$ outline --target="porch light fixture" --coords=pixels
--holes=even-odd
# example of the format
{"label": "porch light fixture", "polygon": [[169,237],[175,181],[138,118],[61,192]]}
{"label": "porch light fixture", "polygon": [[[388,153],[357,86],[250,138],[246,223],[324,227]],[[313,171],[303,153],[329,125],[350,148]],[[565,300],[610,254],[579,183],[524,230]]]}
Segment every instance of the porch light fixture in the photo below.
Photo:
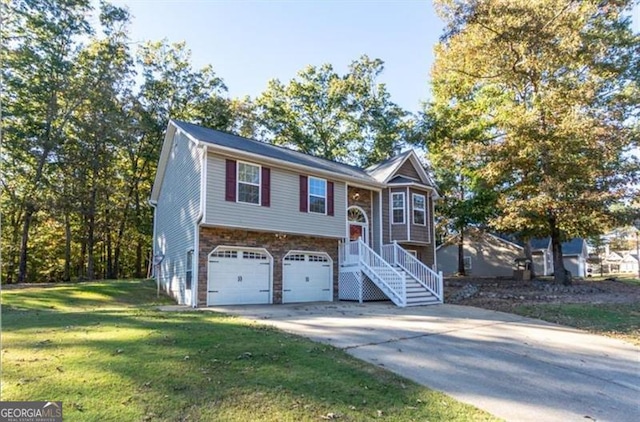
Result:
{"label": "porch light fixture", "polygon": [[360,194],[359,192],[355,192],[352,196],[353,201],[354,200],[358,200],[360,198]]}

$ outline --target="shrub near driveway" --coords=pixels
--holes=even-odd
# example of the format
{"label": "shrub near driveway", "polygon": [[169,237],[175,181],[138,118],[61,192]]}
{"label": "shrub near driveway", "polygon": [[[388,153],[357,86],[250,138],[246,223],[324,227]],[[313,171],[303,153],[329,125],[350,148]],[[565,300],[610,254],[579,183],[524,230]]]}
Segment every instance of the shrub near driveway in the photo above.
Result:
{"label": "shrub near driveway", "polygon": [[155,310],[156,306],[170,301],[155,298],[155,284],[147,281],[122,281],[12,290],[2,293],[2,349],[2,400],[63,400],[65,420],[146,420],[313,421],[338,418],[344,421],[380,420],[401,421],[495,420],[490,415],[376,367],[354,359],[340,350],[235,318],[207,312],[166,313]]}

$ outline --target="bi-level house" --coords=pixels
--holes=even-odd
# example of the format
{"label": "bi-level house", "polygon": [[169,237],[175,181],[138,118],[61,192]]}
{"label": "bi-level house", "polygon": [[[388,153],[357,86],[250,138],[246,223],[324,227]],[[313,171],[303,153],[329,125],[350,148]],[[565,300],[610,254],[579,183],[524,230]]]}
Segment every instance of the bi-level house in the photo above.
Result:
{"label": "bi-level house", "polygon": [[265,143],[179,121],[171,120],[167,128],[150,201],[154,209],[154,274],[160,285],[180,303],[196,307],[236,304],[273,304],[316,301],[390,299],[399,306],[442,303],[442,275],[435,272],[433,202],[437,197],[436,187],[412,150],[365,169],[335,162]]}

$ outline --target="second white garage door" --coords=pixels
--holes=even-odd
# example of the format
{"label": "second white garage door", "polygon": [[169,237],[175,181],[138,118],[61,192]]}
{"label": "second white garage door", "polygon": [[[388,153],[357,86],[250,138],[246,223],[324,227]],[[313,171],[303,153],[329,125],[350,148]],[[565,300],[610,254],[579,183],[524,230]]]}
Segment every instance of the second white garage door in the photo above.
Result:
{"label": "second white garage door", "polygon": [[263,250],[248,250],[229,247],[220,247],[210,254],[208,266],[208,286],[207,305],[267,304],[271,302],[271,257]]}
{"label": "second white garage door", "polygon": [[326,253],[290,251],[284,258],[283,263],[283,303],[322,301],[332,301],[332,261]]}

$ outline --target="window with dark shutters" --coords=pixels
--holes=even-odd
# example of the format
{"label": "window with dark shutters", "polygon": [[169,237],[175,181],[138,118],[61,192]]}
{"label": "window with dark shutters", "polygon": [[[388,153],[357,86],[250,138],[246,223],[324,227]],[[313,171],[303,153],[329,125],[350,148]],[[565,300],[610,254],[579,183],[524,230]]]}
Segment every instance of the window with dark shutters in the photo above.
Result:
{"label": "window with dark shutters", "polygon": [[230,201],[235,202],[236,200],[236,161],[227,159],[226,162],[226,176],[225,193],[225,197],[226,201]]}
{"label": "window with dark shutters", "polygon": [[332,216],[334,216],[334,183],[329,181],[327,183],[327,215]]}
{"label": "window with dark shutters", "polygon": [[308,208],[308,180],[307,176],[299,175],[299,193],[300,191],[299,200],[299,206],[300,212],[307,212]]}
{"label": "window with dark shutters", "polygon": [[261,184],[262,182],[261,189],[261,205],[266,207],[270,207],[270,169],[268,168],[262,167]]}

